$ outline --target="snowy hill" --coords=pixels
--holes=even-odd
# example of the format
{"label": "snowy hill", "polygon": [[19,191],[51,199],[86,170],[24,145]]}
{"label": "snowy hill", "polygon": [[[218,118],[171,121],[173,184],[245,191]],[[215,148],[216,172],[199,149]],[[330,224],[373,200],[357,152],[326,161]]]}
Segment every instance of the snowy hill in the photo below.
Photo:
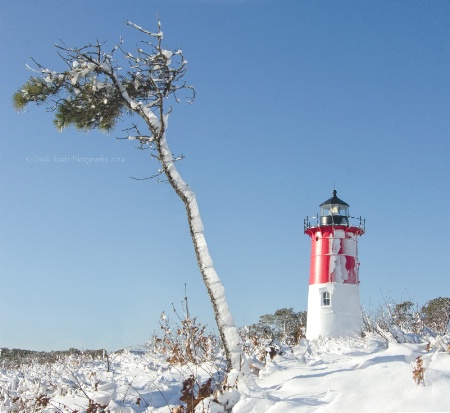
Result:
{"label": "snowy hill", "polygon": [[[450,354],[443,351],[426,351],[426,344],[409,344],[387,343],[372,335],[364,339],[355,338],[314,341],[308,345],[305,341],[270,360],[269,356],[247,391],[241,391],[240,399],[231,411],[238,413],[360,412],[437,412],[450,411]],[[47,413],[85,411],[89,413],[115,412],[175,412],[179,404],[183,383],[191,374],[202,384],[210,377],[217,378],[219,369],[212,362],[199,365],[171,365],[165,361],[165,357],[156,355],[150,351],[127,350],[121,353],[109,355],[109,360],[96,359],[84,360],[79,357],[67,357],[53,364],[32,364],[13,369],[2,368],[0,382],[0,412],[41,411]],[[424,372],[424,384],[417,385],[413,379],[413,365],[419,355],[423,360]],[[223,411],[219,405],[212,404],[208,407],[200,402],[195,411]]]}
{"label": "snowy hill", "polygon": [[[314,355],[303,364],[296,355],[295,348],[294,354],[274,359],[261,373],[258,383],[265,391],[263,399],[256,397],[240,401],[233,411],[241,413],[272,412],[294,413],[307,412],[387,412],[412,411],[417,412],[440,411],[450,411],[450,398],[448,394],[450,387],[450,354],[444,353],[424,354],[426,345],[390,343],[387,349],[380,342],[372,341],[363,346],[353,346],[349,343],[330,340],[322,343],[311,343],[315,348]],[[413,363],[418,355],[423,355],[426,367],[425,374],[425,385],[416,385],[412,377]]]}

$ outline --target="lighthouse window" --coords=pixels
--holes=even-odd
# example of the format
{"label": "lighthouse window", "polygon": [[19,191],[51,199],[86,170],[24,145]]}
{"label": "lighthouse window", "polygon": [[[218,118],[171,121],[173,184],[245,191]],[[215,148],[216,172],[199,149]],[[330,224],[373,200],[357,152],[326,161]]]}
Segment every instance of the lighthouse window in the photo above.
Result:
{"label": "lighthouse window", "polygon": [[322,306],[330,306],[331,304],[331,295],[329,291],[326,291],[322,293]]}

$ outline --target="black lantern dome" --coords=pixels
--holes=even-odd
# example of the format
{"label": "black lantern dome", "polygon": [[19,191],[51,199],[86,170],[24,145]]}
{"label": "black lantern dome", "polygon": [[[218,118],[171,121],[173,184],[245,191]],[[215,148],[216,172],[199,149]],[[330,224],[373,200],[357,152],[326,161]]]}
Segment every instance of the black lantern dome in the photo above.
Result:
{"label": "black lantern dome", "polygon": [[337,191],[333,189],[332,197],[327,200],[320,205],[320,225],[349,225],[349,205],[337,197]]}

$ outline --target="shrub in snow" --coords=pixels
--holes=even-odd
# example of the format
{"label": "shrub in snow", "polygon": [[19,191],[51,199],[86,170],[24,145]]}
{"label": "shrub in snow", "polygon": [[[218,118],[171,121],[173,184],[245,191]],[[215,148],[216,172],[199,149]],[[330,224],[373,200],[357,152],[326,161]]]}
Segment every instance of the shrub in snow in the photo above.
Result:
{"label": "shrub in snow", "polygon": [[173,307],[177,320],[175,324],[171,322],[165,313],[161,313],[160,324],[162,336],[154,335],[148,346],[149,352],[156,357],[163,355],[165,362],[177,369],[183,377],[180,400],[183,404],[172,408],[171,413],[218,412],[229,411],[239,398],[240,394],[237,389],[242,372],[237,369],[232,369],[226,374],[227,367],[218,338],[211,334],[206,334],[206,327],[198,322],[196,317],[190,317],[187,298],[185,298],[182,317]]}
{"label": "shrub in snow", "polygon": [[[53,363],[45,363],[31,362],[16,369],[10,368],[1,370],[0,381],[0,411],[10,413],[48,413],[61,412],[74,413],[78,412],[97,413],[108,412],[113,413],[138,412],[145,409],[150,404],[141,398],[140,394],[127,378],[115,372],[108,372],[108,362],[104,360],[94,360],[73,355],[60,358]],[[123,362],[130,355],[124,352],[120,355],[116,354],[112,358],[112,368],[116,370],[120,363],[116,363],[119,356]]]}
{"label": "shrub in snow", "polygon": [[441,297],[431,300],[424,305],[421,310],[421,316],[425,325],[437,334],[441,335],[445,335],[448,331],[448,326],[450,322],[450,298],[446,297]]}
{"label": "shrub in snow", "polygon": [[185,413],[192,413],[196,410],[196,406],[203,400],[210,397],[213,393],[212,384],[212,378],[209,378],[206,382],[199,386],[194,376],[192,375],[183,382],[182,395],[180,398],[181,401],[185,402]]}
{"label": "shrub in snow", "polygon": [[252,337],[256,337],[262,340],[277,340],[291,346],[296,345],[301,337],[305,335],[306,327],[306,321],[307,315],[306,311],[296,312],[291,308],[277,309],[274,314],[267,314],[260,317],[258,323],[245,327],[247,331]]}
{"label": "shrub in snow", "polygon": [[415,361],[414,364],[413,375],[413,379],[416,383],[418,385],[422,384],[425,385],[424,378],[425,369],[423,365],[423,363],[422,356],[418,356]]}
{"label": "shrub in snow", "polygon": [[183,382],[180,400],[186,404],[180,405],[172,408],[171,413],[217,413],[230,412],[235,404],[239,401],[241,394],[236,388],[239,380],[240,372],[236,370],[231,370],[221,385],[214,381],[212,376],[202,384],[198,381],[198,377],[192,375]]}
{"label": "shrub in snow", "polygon": [[255,325],[247,326],[240,329],[240,333],[242,341],[244,344],[244,351],[248,358],[250,370],[257,376],[268,360],[273,360],[278,355],[282,355],[288,352],[292,352],[292,346],[295,346],[294,341],[289,340],[290,345],[284,341],[275,339],[272,330],[265,328],[263,329],[255,328]]}
{"label": "shrub in snow", "polygon": [[162,337],[155,335],[150,343],[150,348],[156,353],[166,355],[166,361],[172,364],[177,364],[184,365],[189,363],[200,364],[203,362],[216,359],[220,352],[218,340],[214,335],[206,333],[206,326],[198,322],[196,317],[191,318],[187,311],[181,319],[174,309],[180,323],[173,325],[163,311],[161,315],[160,320],[160,327],[163,333]]}
{"label": "shrub in snow", "polygon": [[448,331],[447,325],[450,321],[450,298],[439,298],[431,300],[421,308],[410,301],[395,303],[391,300],[375,311],[369,312],[363,311],[363,333],[375,333],[388,342],[407,343],[416,343],[429,342],[431,348],[444,349],[447,347],[447,342],[446,335]]}

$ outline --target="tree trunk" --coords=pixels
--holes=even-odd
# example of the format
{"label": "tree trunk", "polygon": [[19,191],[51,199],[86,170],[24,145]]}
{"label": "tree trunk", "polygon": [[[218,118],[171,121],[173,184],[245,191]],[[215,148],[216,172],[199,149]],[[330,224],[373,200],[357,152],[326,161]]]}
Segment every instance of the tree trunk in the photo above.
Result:
{"label": "tree trunk", "polygon": [[[158,146],[158,150],[163,168],[169,182],[183,202],[186,208],[189,226],[198,264],[200,270],[212,304],[218,329],[224,348],[227,361],[228,372],[233,368],[241,372],[241,367],[244,361],[241,340],[236,326],[226,301],[225,290],[216,271],[215,271],[204,234],[204,230],[195,194],[185,181],[184,181],[176,168],[172,154],[167,144],[165,131],[157,142]],[[167,126],[167,117],[164,118],[164,130]]]}

